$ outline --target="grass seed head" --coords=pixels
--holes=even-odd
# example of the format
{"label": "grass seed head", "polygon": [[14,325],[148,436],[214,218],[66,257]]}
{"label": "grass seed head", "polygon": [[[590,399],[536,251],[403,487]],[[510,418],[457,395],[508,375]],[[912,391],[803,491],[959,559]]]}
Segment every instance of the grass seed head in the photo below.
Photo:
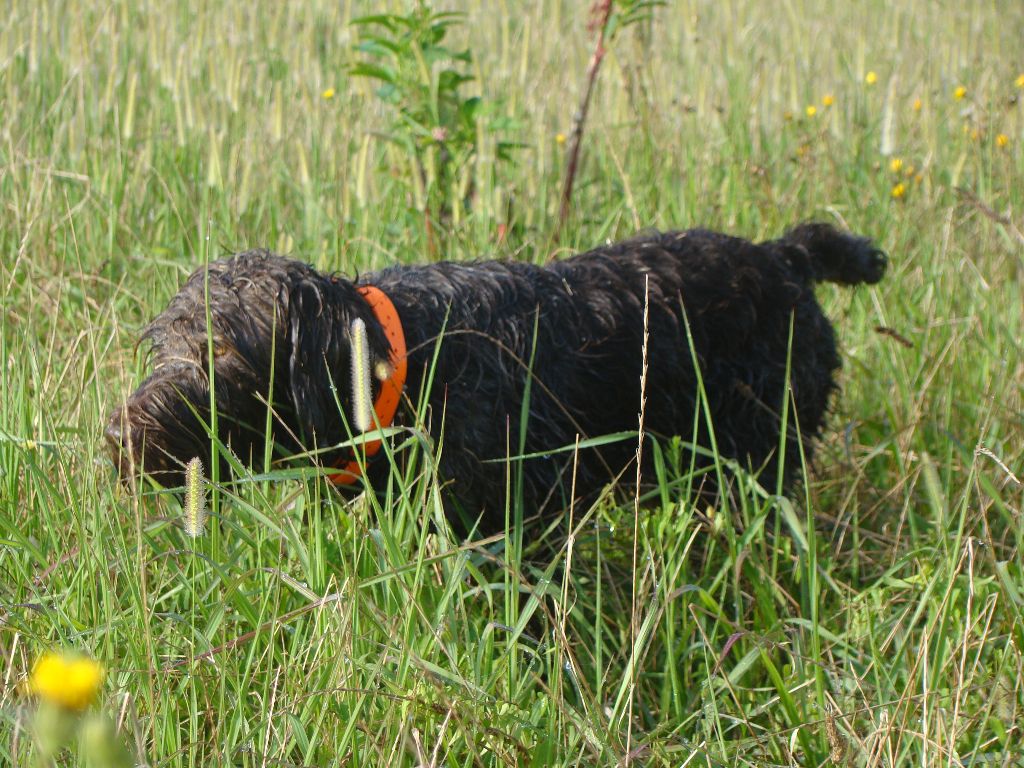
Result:
{"label": "grass seed head", "polygon": [[205,492],[203,481],[203,465],[199,457],[193,457],[187,464],[185,472],[185,487],[183,517],[183,526],[186,534],[192,538],[198,538],[204,534],[207,514]]}
{"label": "grass seed head", "polygon": [[825,720],[826,734],[830,749],[829,756],[830,760],[835,764],[840,765],[846,753],[847,747],[847,742],[845,737],[838,728],[834,709],[831,705],[827,705],[825,712]]}
{"label": "grass seed head", "polygon": [[367,335],[364,320],[357,318],[351,322],[350,333],[352,376],[352,422],[355,429],[360,432],[364,432],[372,426],[372,393],[370,377],[371,373]]}

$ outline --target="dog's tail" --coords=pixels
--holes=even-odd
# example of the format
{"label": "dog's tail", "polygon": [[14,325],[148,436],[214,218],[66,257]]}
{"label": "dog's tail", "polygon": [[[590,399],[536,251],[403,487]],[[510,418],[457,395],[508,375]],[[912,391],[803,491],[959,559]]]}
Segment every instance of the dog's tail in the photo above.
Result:
{"label": "dog's tail", "polygon": [[872,284],[880,281],[886,270],[888,259],[885,253],[876,247],[870,239],[843,232],[828,224],[811,222],[796,226],[785,234],[781,240],[784,244],[801,247],[808,253],[816,281],[834,282],[845,285]]}

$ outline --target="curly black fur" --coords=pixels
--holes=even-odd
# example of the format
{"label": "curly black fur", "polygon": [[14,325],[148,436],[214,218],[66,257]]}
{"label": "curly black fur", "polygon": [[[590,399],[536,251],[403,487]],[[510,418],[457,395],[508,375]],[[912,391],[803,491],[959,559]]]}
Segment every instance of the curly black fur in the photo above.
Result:
{"label": "curly black fur", "polygon": [[[833,330],[813,295],[814,282],[875,283],[884,274],[887,258],[866,239],[843,233],[826,224],[803,224],[777,240],[759,244],[704,230],[644,235],[545,266],[493,261],[391,267],[353,282],[259,250],[235,255],[196,272],[142,335],[152,344],[154,371],[113,415],[106,433],[123,473],[136,464],[165,483],[178,483],[183,462],[208,453],[209,390],[207,295],[219,435],[243,460],[258,461],[263,454],[268,401],[274,408],[273,437],[284,453],[343,442],[350,434],[336,403],[349,404],[349,327],[356,316],[365,321],[373,360],[386,360],[390,350],[381,326],[356,287],[373,283],[389,296],[401,317],[409,350],[408,398],[395,422],[410,425],[436,353],[434,378],[425,399],[435,440],[445,422],[441,469],[457,507],[488,532],[503,526],[507,466],[501,459],[517,452],[524,392],[532,369],[524,452],[534,454],[573,444],[574,440],[638,428],[645,294],[650,296],[646,425],[654,435],[680,435],[707,445],[705,419],[695,416],[698,386],[692,356],[699,361],[718,450],[746,466],[775,473],[787,361],[798,423],[808,452],[819,434],[840,365]],[[572,457],[565,452],[523,462],[523,499],[529,512],[561,509],[568,498]],[[614,479],[634,457],[634,445],[625,441],[581,452],[576,477],[577,496],[590,496]],[[783,475],[792,476],[799,462],[795,432],[788,435]],[[388,468],[377,460],[370,478]]]}

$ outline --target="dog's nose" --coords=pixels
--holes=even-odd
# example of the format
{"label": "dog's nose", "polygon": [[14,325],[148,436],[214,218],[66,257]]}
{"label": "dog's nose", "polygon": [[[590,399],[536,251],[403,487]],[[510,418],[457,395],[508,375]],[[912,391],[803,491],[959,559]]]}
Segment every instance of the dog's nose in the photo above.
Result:
{"label": "dog's nose", "polygon": [[126,411],[123,407],[119,407],[111,415],[107,425],[104,431],[104,436],[111,449],[120,450],[124,444],[124,433],[127,423],[127,415]]}
{"label": "dog's nose", "polygon": [[115,447],[119,447],[121,444],[121,440],[122,434],[120,424],[112,421],[105,429],[105,437],[108,443]]}

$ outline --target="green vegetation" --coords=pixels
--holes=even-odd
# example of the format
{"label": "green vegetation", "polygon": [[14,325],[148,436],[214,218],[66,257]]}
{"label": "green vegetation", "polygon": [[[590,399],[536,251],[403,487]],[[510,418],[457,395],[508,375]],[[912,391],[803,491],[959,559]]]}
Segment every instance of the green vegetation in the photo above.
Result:
{"label": "green vegetation", "polygon": [[[115,719],[128,746],[151,766],[443,765],[968,766],[1015,764],[1024,720],[1024,349],[1024,64],[1019,57],[1024,10],[1015,3],[671,2],[615,33],[593,94],[569,222],[557,225],[564,156],[593,45],[585,4],[556,0],[504,3],[452,0],[462,17],[423,17],[418,24],[447,23],[429,57],[408,37],[389,54],[380,41],[400,39],[399,22],[353,23],[381,6],[347,1],[187,3],[14,0],[0,36],[0,764],[23,765],[37,758],[23,681],[42,652],[59,647],[91,655],[107,669],[98,705]],[[696,509],[666,493],[635,521],[632,504],[575,510],[572,552],[497,541],[465,546],[445,533],[430,479],[397,476],[382,502],[343,501],[321,483],[265,478],[211,492],[205,536],[186,536],[178,502],[164,494],[131,495],[117,487],[99,436],[106,416],[144,370],[136,335],[197,263],[259,244],[347,273],[425,259],[494,256],[539,261],[647,227],[711,226],[758,238],[818,216],[875,237],[893,258],[888,278],[874,289],[819,291],[844,344],[843,390],[804,492],[788,502],[750,488],[732,508]],[[365,76],[371,64],[395,69],[396,86]]]}

